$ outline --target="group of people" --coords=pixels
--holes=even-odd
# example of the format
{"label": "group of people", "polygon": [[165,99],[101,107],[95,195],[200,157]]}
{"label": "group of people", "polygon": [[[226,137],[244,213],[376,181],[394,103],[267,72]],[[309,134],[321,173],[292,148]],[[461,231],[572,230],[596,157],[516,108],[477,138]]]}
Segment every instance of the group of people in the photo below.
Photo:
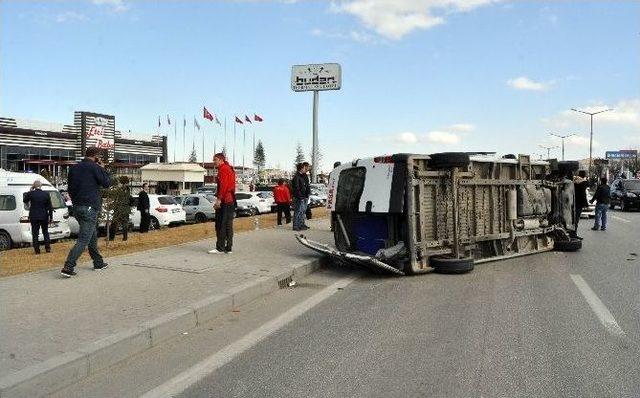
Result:
{"label": "group of people", "polygon": [[[590,203],[596,202],[595,213],[595,217],[594,226],[590,229],[596,231],[605,231],[607,228],[607,211],[610,205],[610,188],[606,177],[601,178],[594,194],[589,201],[587,197],[587,190],[589,187],[589,182],[585,171],[581,170],[573,179],[575,194],[575,230],[572,234],[575,239],[583,239],[577,233],[578,225],[582,211]],[[567,176],[572,178],[572,175]]]}
{"label": "group of people", "polygon": [[[79,257],[87,249],[92,260],[94,270],[102,270],[108,267],[99,251],[97,235],[98,219],[102,210],[102,190],[112,187],[111,178],[101,159],[101,150],[92,146],[86,150],[84,159],[70,168],[68,176],[68,192],[73,205],[73,214],[79,225],[79,232],[76,242],[69,252],[61,272],[62,276],[69,278],[76,275],[75,268]],[[216,198],[214,205],[216,215],[215,219],[216,247],[208,252],[214,254],[231,254],[233,243],[233,222],[236,205],[236,177],[233,168],[227,161],[224,153],[216,153],[213,162],[218,171]],[[275,203],[277,204],[277,224],[281,225],[284,217],[287,225],[293,221],[293,231],[301,231],[309,229],[305,222],[309,211],[308,204],[311,191],[308,173],[310,169],[309,163],[304,162],[297,165],[297,170],[289,188],[282,178],[273,190]],[[36,255],[40,253],[39,235],[42,230],[46,252],[51,252],[48,224],[53,220],[53,208],[50,195],[41,190],[41,182],[37,180],[24,198],[24,202],[30,204],[29,216],[32,228],[33,244]],[[121,229],[123,233],[123,240],[127,240],[131,202],[131,197],[128,178],[119,179],[119,185],[112,188],[107,196],[110,204],[109,239],[113,240],[117,230]],[[150,203],[148,193],[148,184],[144,183],[138,198],[137,208],[141,214],[140,233],[148,232],[150,224]],[[293,220],[290,212],[293,203]]]}
{"label": "group of people", "polygon": [[308,162],[303,162],[296,165],[296,173],[292,179],[290,188],[285,185],[284,179],[280,179],[277,186],[273,190],[274,200],[277,206],[277,224],[282,226],[282,217],[284,213],[287,224],[291,223],[291,205],[293,205],[294,214],[292,227],[294,231],[301,231],[309,229],[306,223],[306,219],[310,217],[309,199],[311,192],[309,174],[310,166]]}

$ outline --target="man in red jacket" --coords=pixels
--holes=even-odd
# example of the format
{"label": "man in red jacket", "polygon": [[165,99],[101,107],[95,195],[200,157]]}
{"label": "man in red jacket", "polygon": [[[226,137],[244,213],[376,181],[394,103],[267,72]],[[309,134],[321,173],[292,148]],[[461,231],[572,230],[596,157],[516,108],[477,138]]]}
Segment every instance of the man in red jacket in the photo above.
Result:
{"label": "man in red jacket", "polygon": [[226,253],[232,254],[233,232],[233,221],[235,210],[235,200],[236,178],[235,173],[231,165],[227,162],[223,153],[217,153],[214,157],[213,162],[218,171],[217,178],[217,184],[216,201],[214,205],[216,210],[215,215],[215,223],[217,239],[216,248],[209,251],[210,254]]}
{"label": "man in red jacket", "polygon": [[282,226],[282,214],[285,213],[286,222],[287,224],[291,223],[290,203],[292,201],[290,192],[288,188],[284,185],[284,179],[279,179],[278,184],[273,190],[274,200],[277,205],[277,224]]}

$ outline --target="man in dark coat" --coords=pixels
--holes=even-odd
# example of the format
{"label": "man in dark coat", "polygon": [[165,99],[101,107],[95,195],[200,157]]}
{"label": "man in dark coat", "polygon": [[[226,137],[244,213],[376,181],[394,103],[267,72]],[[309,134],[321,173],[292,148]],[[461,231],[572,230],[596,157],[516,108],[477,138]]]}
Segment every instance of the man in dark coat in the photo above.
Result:
{"label": "man in dark coat", "polygon": [[310,228],[305,225],[305,218],[307,206],[310,194],[310,185],[308,176],[309,164],[306,162],[296,165],[297,171],[291,182],[292,193],[294,208],[293,231],[300,231],[308,229]]}
{"label": "man in dark coat", "polygon": [[68,176],[68,187],[73,205],[74,214],[80,227],[76,243],[70,251],[61,273],[63,277],[71,278],[77,274],[74,270],[78,259],[87,247],[94,266],[94,270],[104,270],[107,266],[99,252],[97,241],[97,225],[98,217],[101,212],[102,201],[100,189],[110,187],[110,176],[105,170],[100,158],[101,150],[95,147],[91,147],[86,150],[84,159],[70,168]]}
{"label": "man in dark coat", "polygon": [[148,188],[148,184],[144,183],[142,187],[142,191],[139,192],[138,197],[138,201],[137,208],[140,212],[141,216],[140,229],[140,233],[147,233],[149,229],[150,223],[150,204],[149,197],[147,192]]}
{"label": "man in dark coat", "polygon": [[51,252],[50,239],[48,228],[49,223],[53,221],[53,209],[50,194],[41,190],[41,180],[36,180],[33,184],[29,192],[25,193],[23,200],[24,204],[30,204],[29,213],[29,219],[31,224],[33,248],[36,254],[40,254],[39,237],[39,232],[41,228],[44,239],[45,249],[47,253]]}
{"label": "man in dark coat", "polygon": [[607,183],[607,177],[602,177],[594,195],[590,202],[591,203],[596,202],[596,210],[594,226],[593,225],[592,230],[598,230],[605,231],[607,226],[607,211],[609,207],[610,203],[610,187]]}
{"label": "man in dark coat", "polygon": [[575,231],[574,233],[576,238],[581,239],[579,236],[577,236],[578,225],[583,208],[588,206],[587,195],[586,191],[588,190],[589,183],[586,177],[586,172],[582,170],[578,172],[578,176],[573,179],[574,183],[575,199],[574,203],[575,209]]}

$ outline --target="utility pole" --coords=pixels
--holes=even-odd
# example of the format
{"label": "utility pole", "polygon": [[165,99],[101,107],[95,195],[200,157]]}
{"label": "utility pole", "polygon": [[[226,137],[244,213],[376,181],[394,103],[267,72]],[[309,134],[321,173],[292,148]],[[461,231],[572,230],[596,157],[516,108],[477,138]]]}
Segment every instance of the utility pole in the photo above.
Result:
{"label": "utility pole", "polygon": [[614,111],[612,110],[614,109],[610,108],[596,112],[588,112],[573,108],[571,108],[571,110],[577,112],[585,114],[590,116],[590,133],[589,156],[589,167],[588,169],[589,173],[589,177],[591,177],[592,165],[592,158],[593,136],[593,116],[602,113],[609,111]]}
{"label": "utility pole", "polygon": [[551,159],[550,158],[550,152],[552,149],[556,149],[559,147],[557,146],[550,146],[550,147],[542,145],[539,145],[539,147],[546,150],[547,152],[547,160]]}
{"label": "utility pole", "polygon": [[572,137],[570,136],[574,136],[578,135],[574,133],[567,135],[559,135],[554,133],[550,133],[550,135],[560,138],[561,138],[561,142],[562,160],[563,162],[565,159],[565,138]]}

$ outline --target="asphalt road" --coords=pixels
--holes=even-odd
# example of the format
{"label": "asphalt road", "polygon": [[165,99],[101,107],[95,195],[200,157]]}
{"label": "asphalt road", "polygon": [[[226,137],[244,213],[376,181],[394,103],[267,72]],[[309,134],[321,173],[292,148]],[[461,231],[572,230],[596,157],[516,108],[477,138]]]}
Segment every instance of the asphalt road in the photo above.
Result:
{"label": "asphalt road", "polygon": [[[578,253],[548,253],[512,260],[481,265],[467,275],[426,275],[409,278],[378,278],[365,276],[322,303],[184,392],[181,397],[249,397],[253,396],[356,397],[511,397],[521,396],[560,397],[640,397],[640,302],[638,285],[640,281],[640,213],[610,212],[610,225],[606,232],[588,230],[592,221],[582,220],[581,235],[585,238],[584,249]],[[593,309],[574,281],[581,278],[613,318],[618,330],[600,319],[602,308]]]}
{"label": "asphalt road", "polygon": [[305,278],[293,289],[284,289],[224,317],[58,393],[58,397],[116,396],[120,397],[151,396],[167,397],[177,392],[180,397],[584,397],[640,397],[640,242],[640,212],[630,213],[612,212],[607,232],[589,231],[592,221],[583,219],[579,233],[585,238],[582,251],[575,253],[545,253],[512,260],[477,265],[473,272],[463,275],[430,274],[413,277],[384,277],[342,268],[322,270]]}

